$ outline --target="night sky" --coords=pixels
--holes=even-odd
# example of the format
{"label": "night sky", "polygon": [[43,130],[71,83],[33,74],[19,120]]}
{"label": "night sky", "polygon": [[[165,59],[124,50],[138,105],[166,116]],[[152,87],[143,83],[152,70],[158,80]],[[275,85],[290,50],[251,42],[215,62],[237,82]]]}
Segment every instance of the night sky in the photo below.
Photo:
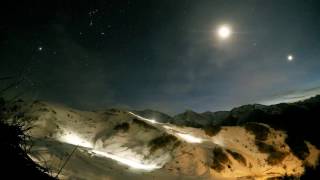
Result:
{"label": "night sky", "polygon": [[[127,1],[113,0],[82,1],[29,1],[2,6],[0,28],[0,77],[14,76],[24,81],[7,95],[11,97],[22,92],[26,99],[38,99],[61,103],[77,108],[86,109],[97,109],[113,107],[120,107],[138,109],[154,109],[173,114],[189,109],[201,112],[221,110],[244,104],[259,102],[287,92],[320,86],[320,2],[309,0],[163,0],[133,0]],[[233,30],[229,38],[223,40],[217,36],[217,29],[222,25],[227,25]],[[7,81],[1,83],[2,87],[11,82]]]}

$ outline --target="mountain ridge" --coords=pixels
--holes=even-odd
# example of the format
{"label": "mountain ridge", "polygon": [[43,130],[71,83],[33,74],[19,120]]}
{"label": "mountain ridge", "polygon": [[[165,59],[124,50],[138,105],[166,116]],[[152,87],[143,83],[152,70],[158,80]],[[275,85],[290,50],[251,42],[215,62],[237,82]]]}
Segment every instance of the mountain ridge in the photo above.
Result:
{"label": "mountain ridge", "polygon": [[[296,131],[298,131],[295,127],[302,127],[296,122],[298,119],[297,117],[304,119],[303,115],[304,116],[311,119],[304,120],[309,122],[309,126],[305,127],[303,133],[309,129],[313,129],[318,126],[316,126],[316,122],[310,120],[317,116],[316,112],[319,111],[320,113],[320,94],[305,100],[291,103],[281,103],[273,105],[250,104],[237,107],[234,108],[229,111],[219,111],[215,112],[207,111],[202,113],[198,113],[191,110],[186,110],[185,112],[175,115],[172,117],[163,113],[162,114],[166,115],[168,120],[162,122],[168,122],[176,124],[181,125],[189,126],[198,128],[202,127],[209,126],[242,125],[248,122],[259,122],[267,124],[284,130],[288,130],[287,126]],[[308,137],[320,148],[320,140],[316,140],[316,138],[311,138],[316,134],[308,135]],[[294,115],[288,114],[292,111],[298,111],[293,113]],[[289,122],[287,122],[289,118],[294,119]],[[150,118],[155,118],[151,116],[147,116]],[[277,120],[272,120],[273,117]],[[139,114],[141,112],[135,111]],[[288,125],[292,124],[292,126]]]}
{"label": "mountain ridge", "polygon": [[[148,109],[140,111],[129,111],[115,108],[99,111],[83,111],[55,104],[38,101],[29,103],[20,100],[5,106],[6,112],[9,116],[8,122],[22,122],[28,127],[32,127],[28,132],[32,139],[33,148],[29,156],[40,165],[48,165],[55,174],[59,168],[58,162],[63,160],[65,154],[77,149],[67,166],[59,177],[63,179],[77,178],[94,179],[102,179],[110,176],[114,179],[127,179],[131,177],[135,179],[149,179],[155,176],[161,179],[222,179],[226,178],[261,179],[290,177],[305,179],[306,175],[313,177],[319,177],[319,168],[318,164],[320,152],[318,145],[316,119],[320,105],[320,96],[300,102],[289,104],[284,103],[272,106],[246,105],[235,108],[230,111],[196,113],[190,110],[177,116],[171,117],[161,112]],[[47,162],[43,164],[43,157]],[[99,176],[93,172],[98,172]]]}

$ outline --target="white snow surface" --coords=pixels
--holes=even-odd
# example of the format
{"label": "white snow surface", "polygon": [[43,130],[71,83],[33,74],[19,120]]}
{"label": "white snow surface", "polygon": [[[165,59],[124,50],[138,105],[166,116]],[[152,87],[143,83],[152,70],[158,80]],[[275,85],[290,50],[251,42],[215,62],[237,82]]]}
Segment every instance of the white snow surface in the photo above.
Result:
{"label": "white snow surface", "polygon": [[[109,179],[200,179],[230,179],[245,178],[264,179],[289,175],[299,176],[304,173],[305,164],[314,166],[318,161],[320,151],[314,146],[307,142],[310,154],[304,163],[293,155],[285,141],[286,133],[269,127],[270,131],[268,138],[264,143],[271,145],[285,155],[282,161],[272,166],[267,162],[268,154],[260,152],[255,144],[255,136],[242,127],[236,126],[225,126],[214,136],[207,135],[203,129],[177,126],[167,123],[161,123],[153,119],[149,119],[125,110],[113,109],[102,111],[81,111],[60,105],[46,102],[34,102],[23,106],[24,117],[20,120],[26,122],[26,126],[34,127],[28,131],[33,140],[30,156],[35,161],[41,165],[47,167],[51,170],[51,174],[55,176],[71,152],[75,150],[70,159],[59,175],[59,179],[88,179],[92,180]],[[228,161],[221,163],[222,169],[218,170],[213,167],[214,157],[212,152],[216,148],[220,148],[227,157]],[[230,151],[238,153],[245,159],[245,164],[231,156]]]}

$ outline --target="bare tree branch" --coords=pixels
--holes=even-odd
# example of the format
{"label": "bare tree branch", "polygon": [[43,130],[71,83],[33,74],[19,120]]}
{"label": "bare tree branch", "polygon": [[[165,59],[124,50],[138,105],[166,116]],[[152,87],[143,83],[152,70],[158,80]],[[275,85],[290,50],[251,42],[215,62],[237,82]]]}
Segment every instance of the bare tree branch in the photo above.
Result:
{"label": "bare tree branch", "polygon": [[67,158],[62,166],[59,170],[56,176],[57,179],[59,175],[63,169],[70,159],[76,150],[77,150],[78,146],[75,146],[73,150]]}

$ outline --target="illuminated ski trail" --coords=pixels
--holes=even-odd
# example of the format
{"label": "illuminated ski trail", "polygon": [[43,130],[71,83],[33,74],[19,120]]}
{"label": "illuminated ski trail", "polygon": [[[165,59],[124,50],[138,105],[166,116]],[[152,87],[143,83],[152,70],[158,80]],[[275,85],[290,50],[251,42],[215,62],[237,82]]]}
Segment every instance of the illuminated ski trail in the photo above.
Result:
{"label": "illuminated ski trail", "polygon": [[[119,154],[115,152],[111,152],[103,151],[95,149],[94,144],[79,135],[78,134],[68,130],[65,130],[66,133],[57,138],[58,140],[65,143],[74,145],[86,151],[95,156],[104,157],[113,160],[117,162],[128,166],[133,169],[141,170],[146,171],[152,171],[163,167],[158,164],[160,163],[148,163],[134,156],[128,157],[124,157]],[[183,131],[173,126],[168,126],[168,124],[158,122],[154,119],[149,119],[138,115],[131,112],[127,112],[130,114],[141,120],[154,124],[163,128],[166,132],[175,136],[189,143],[201,143],[205,140],[203,138],[197,137],[192,134]]]}
{"label": "illuminated ski trail", "polygon": [[145,118],[136,114],[135,114],[131,112],[127,112],[130,114],[142,120],[149,122],[153,124],[155,124],[159,125],[166,130],[166,132],[175,136],[189,143],[201,143],[205,140],[203,138],[194,136],[194,135],[180,130],[171,126],[168,126],[168,124],[164,123],[157,122],[155,119],[151,119]]}

